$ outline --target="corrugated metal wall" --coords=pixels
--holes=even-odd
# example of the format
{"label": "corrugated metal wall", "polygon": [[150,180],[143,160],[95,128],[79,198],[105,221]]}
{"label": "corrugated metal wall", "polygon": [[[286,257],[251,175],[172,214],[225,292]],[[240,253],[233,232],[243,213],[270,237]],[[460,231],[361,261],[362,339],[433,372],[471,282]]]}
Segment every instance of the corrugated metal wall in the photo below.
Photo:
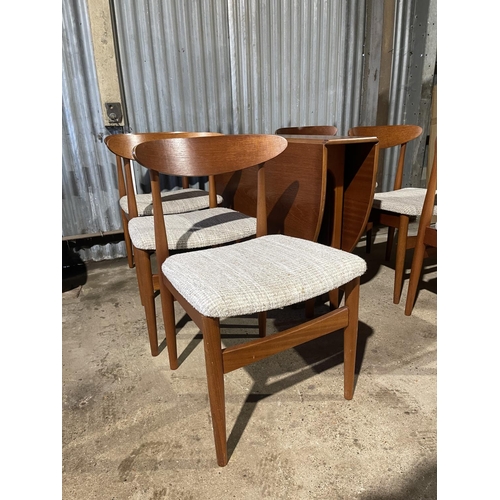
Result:
{"label": "corrugated metal wall", "polygon": [[[123,78],[123,100],[131,131],[185,130],[190,131],[206,130],[227,133],[273,133],[276,128],[289,125],[333,124],[339,128],[339,135],[346,135],[349,127],[359,124],[365,116],[376,116],[377,102],[366,102],[360,109],[363,78],[366,0],[121,0],[110,2],[116,19],[117,40]],[[93,233],[117,229],[121,226],[118,208],[114,161],[101,140],[106,133],[101,115],[85,0],[63,1],[63,235]],[[393,123],[404,122],[410,62],[416,0],[397,1],[398,12],[395,27],[395,47],[391,93],[391,118]],[[123,243],[87,250],[82,260],[98,260],[126,255]],[[135,165],[138,191],[148,190],[145,168]],[[384,177],[388,183],[392,175],[390,167]]]}
{"label": "corrugated metal wall", "polygon": [[[424,129],[421,138],[408,144],[405,159],[405,165],[403,177],[403,186],[425,187],[426,143],[429,127],[432,88],[436,61],[436,0],[397,0],[396,5],[391,82],[389,104],[389,114],[387,123],[392,124],[406,123],[419,125]],[[398,151],[392,149],[384,158],[382,176],[378,178],[379,182],[378,191],[387,191],[393,188],[397,164]]]}
{"label": "corrugated metal wall", "polygon": [[[85,0],[63,1],[62,16],[63,53],[62,58],[62,121],[62,178],[63,182],[62,203],[62,236],[68,236],[98,233],[120,229],[121,223],[117,201],[118,194],[116,176],[108,150],[102,142],[102,138],[106,132],[102,115],[91,40],[88,14]],[[80,256],[83,261],[109,259],[125,256],[125,246],[123,242],[114,244],[96,245],[80,251]]]}
{"label": "corrugated metal wall", "polygon": [[[123,0],[114,2],[127,110],[132,131],[182,130],[193,131],[207,130],[228,133],[273,133],[277,128],[288,125],[333,124],[345,135],[353,117],[359,116],[362,67],[362,49],[364,33],[364,1],[296,0],[174,0],[167,2],[144,0]],[[147,171],[136,164],[136,177],[141,189],[147,188]]]}

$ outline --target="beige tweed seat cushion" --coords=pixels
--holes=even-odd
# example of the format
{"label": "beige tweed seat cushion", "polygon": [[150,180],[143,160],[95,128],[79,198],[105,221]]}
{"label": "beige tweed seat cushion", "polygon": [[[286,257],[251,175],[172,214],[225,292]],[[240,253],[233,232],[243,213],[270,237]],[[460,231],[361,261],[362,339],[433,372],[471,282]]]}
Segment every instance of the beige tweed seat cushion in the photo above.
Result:
{"label": "beige tweed seat cushion", "polygon": [[[169,249],[174,250],[183,250],[199,248],[227,243],[256,235],[256,219],[227,208],[218,207],[216,208],[176,214],[164,215],[165,224]],[[154,230],[154,217],[150,216],[132,218],[128,224],[131,241],[136,248],[143,250],[156,250]]]}
{"label": "beige tweed seat cushion", "polygon": [[[381,193],[377,193],[374,195],[373,208],[411,216],[418,216],[421,214],[426,192],[426,188],[403,188],[398,190]],[[434,208],[434,215],[437,215],[437,205]]]}
{"label": "beige tweed seat cushion", "polygon": [[162,272],[173,285],[189,302],[198,311],[208,317],[229,317],[276,309],[304,301],[321,295],[342,285],[363,274],[366,270],[366,262],[356,255],[306,240],[282,235],[268,235],[232,245],[171,256],[161,266]]}
{"label": "beige tweed seat cushion", "polygon": [[[204,209],[209,207],[209,199],[208,192],[203,190],[190,188],[170,191],[165,191],[161,192],[163,211],[164,214],[173,214],[187,212]],[[136,197],[138,216],[153,215],[152,194],[138,194]],[[119,199],[121,209],[127,214],[129,214],[128,205],[128,198],[125,196]],[[223,198],[217,194],[217,204],[222,203]]]}

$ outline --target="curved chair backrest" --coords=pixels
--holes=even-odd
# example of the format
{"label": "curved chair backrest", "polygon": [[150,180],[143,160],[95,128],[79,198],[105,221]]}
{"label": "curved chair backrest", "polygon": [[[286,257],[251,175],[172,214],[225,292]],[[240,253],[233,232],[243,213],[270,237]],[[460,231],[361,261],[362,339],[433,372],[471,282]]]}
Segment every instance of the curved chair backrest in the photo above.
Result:
{"label": "curved chair backrest", "polygon": [[[133,153],[134,148],[139,144],[150,141],[163,139],[214,136],[224,135],[223,134],[214,132],[151,132],[149,133],[138,133],[118,134],[107,136],[104,141],[109,150],[116,155],[116,161],[118,180],[118,189],[120,198],[127,195],[128,206],[130,217],[136,217],[138,213],[134,187],[133,186],[132,173],[130,161],[134,160]],[[183,177],[182,182],[183,188],[189,188],[189,177]],[[213,178],[208,180],[213,183]],[[125,175],[123,171],[124,166]]]}
{"label": "curved chair backrest", "polygon": [[407,143],[417,138],[421,135],[423,130],[420,126],[401,124],[399,125],[365,126],[353,127],[348,132],[348,136],[363,136],[361,137],[376,136],[379,140],[379,149],[386,149],[400,145],[400,151],[393,190],[400,189],[402,185],[404,161]]}
{"label": "curved chair backrest", "polygon": [[300,127],[288,127],[278,128],[275,132],[275,134],[282,135],[292,134],[301,135],[337,135],[337,127],[333,126],[302,126]]}
{"label": "curved chair backrest", "polygon": [[[142,143],[134,148],[134,159],[150,170],[151,183],[153,199],[153,210],[157,256],[162,262],[169,256],[166,231],[162,216],[159,174],[183,176],[212,176],[246,169],[256,165],[263,166],[265,162],[277,156],[284,151],[288,144],[285,138],[276,135],[254,134],[240,134],[193,138],[173,138]],[[267,218],[264,168],[259,168],[257,178],[257,236],[267,235]],[[215,183],[209,185],[209,195],[215,197]]]}
{"label": "curved chair backrest", "polygon": [[134,148],[139,144],[148,141],[173,138],[198,137],[221,135],[220,133],[212,132],[152,132],[150,133],[137,133],[119,134],[107,136],[104,141],[107,147],[115,154],[123,158],[130,160],[134,160],[133,153]]}
{"label": "curved chair backrest", "polygon": [[134,148],[134,158],[142,165],[149,169],[162,174],[182,176],[203,176],[214,175],[241,170],[265,162],[281,153],[287,146],[287,140],[276,135],[256,134],[239,134],[235,135],[223,135],[211,137],[187,138],[173,138],[142,143]]}

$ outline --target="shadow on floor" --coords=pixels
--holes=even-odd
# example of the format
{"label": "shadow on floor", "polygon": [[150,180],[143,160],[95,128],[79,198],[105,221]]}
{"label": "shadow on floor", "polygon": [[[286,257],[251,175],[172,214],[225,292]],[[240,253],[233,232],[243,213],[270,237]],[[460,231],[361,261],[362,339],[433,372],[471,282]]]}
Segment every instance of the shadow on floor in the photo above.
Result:
{"label": "shadow on floor", "polygon": [[80,257],[78,253],[71,246],[64,242],[63,241],[62,248],[62,291],[63,293],[77,288],[84,285],[87,281],[87,267],[84,261]]}
{"label": "shadow on floor", "polygon": [[407,480],[403,487],[398,492],[380,494],[369,492],[365,493],[360,496],[360,500],[408,500],[412,499],[425,500],[433,500],[437,498],[437,464],[433,462],[421,466],[415,469],[411,478]]}
{"label": "shadow on floor", "polygon": [[[300,357],[295,359],[287,359],[287,365],[291,373],[283,378],[274,382],[268,383],[269,379],[283,373],[283,369],[279,362],[268,359],[243,367],[254,381],[252,386],[229,435],[227,443],[229,456],[231,456],[246,428],[259,402],[308,379],[343,363],[343,331],[340,330],[297,346],[292,349]],[[237,344],[242,339],[251,340],[252,337],[258,338],[258,323],[256,315],[225,319],[221,323],[221,331],[222,343],[227,347]],[[305,321],[305,310],[300,305],[279,310],[268,311],[268,321],[272,321],[276,331],[281,331]],[[365,323],[359,322],[355,375],[355,385],[363,362],[368,338],[373,334],[373,330]],[[202,334],[198,333],[192,339],[188,345],[179,356],[179,365],[186,360],[202,341]],[[314,310],[317,317],[325,313],[330,309],[325,305],[321,305]],[[189,320],[188,315],[184,314],[177,324],[178,332]],[[241,333],[232,333],[236,328],[240,332],[247,329],[249,334]],[[286,351],[276,356],[286,355]]]}

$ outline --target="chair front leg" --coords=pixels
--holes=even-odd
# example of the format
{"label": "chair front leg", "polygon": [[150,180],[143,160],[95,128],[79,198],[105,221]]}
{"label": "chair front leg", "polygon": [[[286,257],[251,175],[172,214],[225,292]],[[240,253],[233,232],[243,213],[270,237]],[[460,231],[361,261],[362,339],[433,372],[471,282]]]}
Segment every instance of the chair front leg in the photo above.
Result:
{"label": "chair front leg", "polygon": [[160,276],[160,296],[162,307],[162,312],[164,324],[170,369],[175,370],[178,368],[178,359],[176,339],[176,325],[175,318],[174,299],[171,293],[164,283],[161,274]]}
{"label": "chair front leg", "polygon": [[155,297],[150,256],[149,252],[138,249],[134,247],[134,251],[139,291],[141,299],[145,312],[150,348],[152,356],[156,356],[159,354],[158,343],[156,318]]}
{"label": "chair front leg", "polygon": [[345,285],[345,304],[348,309],[349,324],[344,330],[344,398],[350,401],[353,397],[354,389],[355,367],[357,346],[358,328],[359,295],[360,289],[360,278],[358,277]]}
{"label": "chair front leg", "polygon": [[396,254],[394,287],[393,304],[399,304],[402,290],[403,278],[405,267],[405,261],[407,246],[409,220],[409,216],[404,215],[400,215],[399,219],[398,236]]}
{"label": "chair front leg", "polygon": [[213,318],[203,317],[203,336],[206,368],[209,399],[210,403],[213,429],[217,460],[219,466],[225,466],[228,461],[226,433],[225,404],[223,360],[222,353],[219,319]]}
{"label": "chair front leg", "polygon": [[388,227],[388,232],[386,246],[385,261],[390,261],[394,239],[395,229],[394,227]]}
{"label": "chair front leg", "polygon": [[405,315],[410,316],[412,312],[415,302],[418,285],[420,280],[425,252],[425,245],[421,239],[419,238],[415,247],[411,266],[409,282],[405,307]]}

